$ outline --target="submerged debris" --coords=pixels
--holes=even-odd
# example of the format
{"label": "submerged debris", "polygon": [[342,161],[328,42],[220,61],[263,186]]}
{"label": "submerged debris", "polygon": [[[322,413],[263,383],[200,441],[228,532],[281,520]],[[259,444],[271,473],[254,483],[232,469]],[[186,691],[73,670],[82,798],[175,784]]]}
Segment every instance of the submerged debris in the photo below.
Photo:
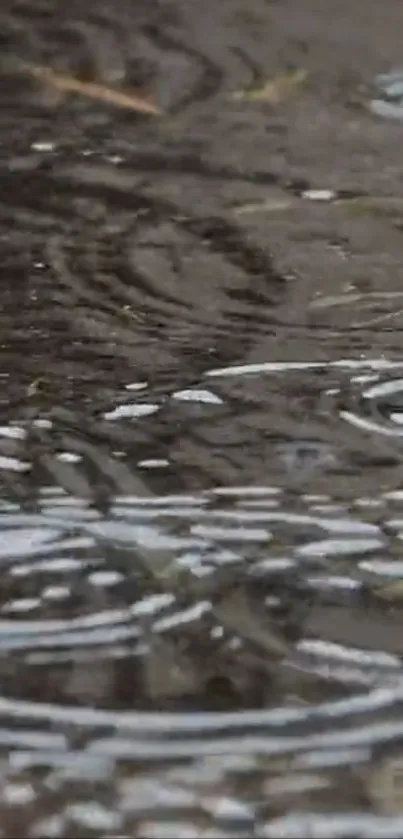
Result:
{"label": "submerged debris", "polygon": [[111,105],[125,109],[152,115],[159,115],[161,112],[158,106],[136,93],[117,89],[94,81],[84,81],[68,74],[56,72],[50,67],[23,62],[16,64],[15,70],[26,73],[45,85],[61,93],[73,93]]}
{"label": "submerged debris", "polygon": [[308,75],[307,71],[303,69],[298,69],[278,75],[271,79],[256,87],[234,92],[232,98],[238,100],[260,101],[275,105],[279,104],[286,98],[293,93],[307,81]]}

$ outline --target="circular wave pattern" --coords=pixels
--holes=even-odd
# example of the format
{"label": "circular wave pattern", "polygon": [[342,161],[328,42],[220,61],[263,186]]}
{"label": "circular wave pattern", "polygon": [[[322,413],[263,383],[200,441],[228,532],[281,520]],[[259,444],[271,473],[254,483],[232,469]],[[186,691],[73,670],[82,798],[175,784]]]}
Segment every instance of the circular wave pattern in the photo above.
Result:
{"label": "circular wave pattern", "polygon": [[[345,783],[355,781],[351,794],[364,793],[369,775],[375,794],[378,772],[399,772],[390,762],[389,745],[402,736],[400,608],[392,615],[380,607],[379,592],[395,603],[402,571],[398,557],[386,561],[402,536],[401,493],[357,500],[352,511],[343,510],[329,497],[306,495],[291,506],[287,495],[271,487],[225,488],[197,495],[116,498],[106,517],[57,490],[44,492],[38,513],[24,513],[8,504],[1,511],[3,581],[0,626],[2,652],[1,744],[7,764],[2,806],[5,824],[29,822],[29,831],[50,833],[56,824],[62,836],[86,830],[101,834],[156,835],[162,830],[203,831],[206,823],[213,834],[244,836],[252,829],[272,835],[279,826],[290,837],[297,828],[288,816],[273,817],[273,811],[297,809],[302,789],[316,811],[324,808],[328,794],[345,805]],[[374,830],[374,820],[351,813],[335,819],[332,836],[342,836],[346,826]],[[400,817],[390,815],[379,821],[379,830],[398,831]],[[306,708],[283,703],[286,695],[311,698]],[[313,700],[330,685],[332,701]],[[322,816],[306,814],[307,824],[320,826]],[[245,778],[253,777],[253,795],[245,794]],[[216,712],[200,711],[200,703],[207,709],[213,700]]]}
{"label": "circular wave pattern", "polygon": [[[401,651],[398,645],[397,616],[387,618],[377,603],[377,590],[391,588],[391,570],[381,557],[400,536],[398,517],[388,519],[388,504],[401,505],[401,496],[357,499],[353,510],[343,509],[329,497],[305,494],[291,505],[287,494],[271,486],[221,488],[200,494],[117,497],[106,515],[58,490],[44,489],[35,513],[4,502],[0,511],[2,580],[0,643],[2,651],[1,746],[8,759],[2,802],[4,823],[29,824],[29,835],[50,834],[56,825],[61,836],[88,829],[102,835],[155,835],[175,829],[200,835],[207,824],[212,835],[246,836],[251,829],[270,836],[279,825],[288,837],[295,835],[289,817],[275,819],[272,808],[297,808],[301,788],[320,809],[329,794],[342,801],[349,776],[359,785],[362,760],[375,772],[391,738],[400,738],[402,729]],[[307,707],[284,703],[285,695],[312,696]],[[312,701],[325,685],[331,686],[332,701]],[[246,794],[244,778],[253,777],[253,798]],[[398,817],[386,819],[388,831],[400,824]],[[332,836],[344,835],[336,818]],[[396,558],[394,580],[402,575]],[[265,806],[258,805],[265,790]]]}
{"label": "circular wave pattern", "polygon": [[[357,215],[357,191],[310,188],[290,124],[300,123],[298,102],[286,123],[283,113],[247,97],[283,66],[295,17],[268,3],[217,5],[151,2],[90,3],[87,9],[50,0],[18,0],[1,8],[2,131],[8,142],[0,148],[0,243],[2,252],[0,486],[0,674],[0,747],[3,760],[0,836],[196,837],[401,835],[402,644],[401,640],[402,514],[400,437],[401,349],[398,328],[392,337],[387,328],[398,319],[400,243],[389,200],[389,220]],[[40,68],[51,68],[56,77],[139,92],[166,112],[159,122],[39,84]],[[301,42],[292,54],[303,64],[317,54]],[[336,294],[348,259],[352,285]],[[324,109],[322,97],[316,124],[319,133]],[[294,171],[283,172],[288,154]]]}

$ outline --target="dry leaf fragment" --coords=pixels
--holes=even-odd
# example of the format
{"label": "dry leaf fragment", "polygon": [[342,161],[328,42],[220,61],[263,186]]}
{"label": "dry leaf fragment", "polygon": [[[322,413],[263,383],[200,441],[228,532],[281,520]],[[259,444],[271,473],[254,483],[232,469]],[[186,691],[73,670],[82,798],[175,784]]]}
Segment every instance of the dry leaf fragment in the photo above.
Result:
{"label": "dry leaf fragment", "polygon": [[267,102],[273,105],[277,105],[289,95],[293,93],[295,89],[305,83],[308,77],[307,70],[299,69],[287,73],[281,74],[266,82],[260,87],[243,90],[233,93],[232,98],[237,100],[260,101]]}

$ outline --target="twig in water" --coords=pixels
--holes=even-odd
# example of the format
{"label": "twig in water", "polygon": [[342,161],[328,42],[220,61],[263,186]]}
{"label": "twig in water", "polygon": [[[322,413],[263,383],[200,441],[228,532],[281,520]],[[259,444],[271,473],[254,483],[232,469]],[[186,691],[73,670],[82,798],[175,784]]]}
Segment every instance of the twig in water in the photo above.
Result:
{"label": "twig in water", "polygon": [[72,76],[55,72],[52,68],[38,65],[33,65],[24,63],[23,69],[32,76],[42,82],[51,86],[60,91],[76,93],[85,97],[101,101],[122,108],[152,115],[157,115],[161,114],[161,110],[153,103],[136,94],[117,90],[95,82],[88,82],[82,81]]}

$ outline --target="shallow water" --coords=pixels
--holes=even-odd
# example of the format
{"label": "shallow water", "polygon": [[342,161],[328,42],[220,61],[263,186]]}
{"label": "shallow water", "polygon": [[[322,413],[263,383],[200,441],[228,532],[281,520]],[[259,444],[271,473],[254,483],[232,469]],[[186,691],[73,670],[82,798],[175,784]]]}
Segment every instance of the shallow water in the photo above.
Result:
{"label": "shallow water", "polygon": [[[53,0],[9,0],[0,9],[3,83],[0,89],[0,561],[3,574],[0,595],[0,836],[7,837],[274,837],[398,837],[403,833],[403,559],[402,435],[403,427],[401,126],[371,114],[371,81],[401,65],[401,3],[387,0],[380,22],[378,4],[301,0],[209,3],[161,2],[66,4]],[[145,96],[162,114],[139,114],[113,99],[115,89]]]}

